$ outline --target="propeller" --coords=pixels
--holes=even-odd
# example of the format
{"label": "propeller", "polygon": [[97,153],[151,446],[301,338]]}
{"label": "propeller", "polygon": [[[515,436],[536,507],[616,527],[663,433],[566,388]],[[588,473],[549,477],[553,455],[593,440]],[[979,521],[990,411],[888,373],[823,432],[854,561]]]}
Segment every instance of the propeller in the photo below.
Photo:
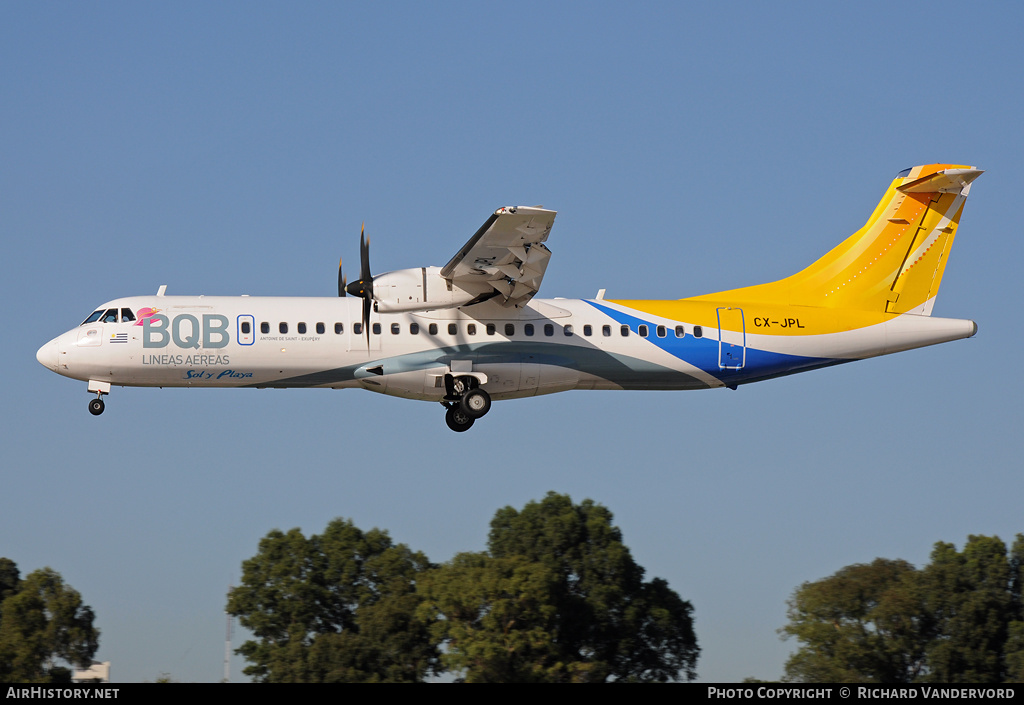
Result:
{"label": "propeller", "polygon": [[361,228],[360,251],[360,279],[348,285],[345,289],[348,294],[363,298],[362,312],[363,327],[365,331],[369,349],[369,334],[370,316],[373,299],[373,278],[371,274],[369,262],[369,242],[365,235],[365,222]]}
{"label": "propeller", "polygon": [[343,271],[342,259],[339,257],[338,284],[338,296],[343,297],[347,295],[346,289],[347,281]]}

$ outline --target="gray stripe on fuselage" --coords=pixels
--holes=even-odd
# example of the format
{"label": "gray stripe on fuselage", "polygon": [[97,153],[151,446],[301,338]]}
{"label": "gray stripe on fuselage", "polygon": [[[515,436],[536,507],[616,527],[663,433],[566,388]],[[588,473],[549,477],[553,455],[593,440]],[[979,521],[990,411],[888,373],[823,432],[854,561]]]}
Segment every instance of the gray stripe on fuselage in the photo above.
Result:
{"label": "gray stripe on fuselage", "polygon": [[528,341],[507,341],[458,345],[366,361],[361,363],[248,386],[253,387],[306,387],[321,386],[377,376],[366,372],[366,368],[382,365],[384,375],[448,366],[453,359],[470,360],[476,365],[499,364],[537,364],[568,368],[598,377],[626,389],[696,389],[709,388],[706,383],[682,372],[637,358],[611,353],[588,347]]}

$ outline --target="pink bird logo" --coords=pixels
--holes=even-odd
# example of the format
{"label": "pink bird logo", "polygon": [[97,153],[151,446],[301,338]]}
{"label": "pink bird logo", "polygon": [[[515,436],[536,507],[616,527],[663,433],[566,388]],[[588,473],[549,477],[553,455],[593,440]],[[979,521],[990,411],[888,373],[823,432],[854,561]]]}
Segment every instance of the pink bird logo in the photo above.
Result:
{"label": "pink bird logo", "polygon": [[142,326],[145,319],[150,317],[154,315],[160,311],[160,309],[154,308],[145,307],[138,310],[137,313],[138,320],[135,324],[135,326]]}

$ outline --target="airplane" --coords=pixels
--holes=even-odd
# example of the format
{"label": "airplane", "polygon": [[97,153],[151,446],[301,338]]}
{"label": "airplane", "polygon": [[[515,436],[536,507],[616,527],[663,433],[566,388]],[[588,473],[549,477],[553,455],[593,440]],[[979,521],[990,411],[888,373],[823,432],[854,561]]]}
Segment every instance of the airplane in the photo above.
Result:
{"label": "airplane", "polygon": [[360,237],[360,279],[348,284],[339,262],[338,297],[167,296],[165,284],[155,295],[121,298],[100,305],[78,326],[40,347],[36,359],[51,371],[88,383],[90,413],[100,415],[112,386],[138,387],[359,388],[403,398],[442,403],[450,429],[464,433],[498,401],[577,389],[679,390],[725,388],[974,336],[978,326],[972,321],[930,316],[970,186],[982,171],[968,165],[934,164],[905,169],[896,176],[865,225],[807,268],[778,281],[679,300],[605,300],[603,288],[593,300],[535,299],[552,253],[546,244],[557,212],[539,207],[499,207],[445,266],[412,268],[372,276],[365,232]]}

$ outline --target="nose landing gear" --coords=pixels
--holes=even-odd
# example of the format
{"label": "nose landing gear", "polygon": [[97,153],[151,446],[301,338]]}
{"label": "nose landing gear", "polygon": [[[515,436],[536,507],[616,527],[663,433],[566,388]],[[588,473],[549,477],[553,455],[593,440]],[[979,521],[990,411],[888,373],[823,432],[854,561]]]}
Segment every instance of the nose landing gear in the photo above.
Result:
{"label": "nose landing gear", "polygon": [[96,398],[90,401],[88,407],[91,414],[97,416],[103,413],[105,406],[102,397],[110,392],[110,383],[94,380],[89,380],[88,387],[88,391],[96,393]]}
{"label": "nose landing gear", "polygon": [[103,413],[105,406],[104,402],[102,399],[102,393],[98,393],[97,398],[90,401],[88,407],[91,414],[97,416]]}
{"label": "nose landing gear", "polygon": [[474,377],[468,376],[455,377],[447,375],[445,381],[447,393],[442,403],[446,408],[446,422],[449,428],[456,432],[463,432],[469,429],[477,419],[485,415],[490,410],[491,402],[489,394],[478,386],[479,382]]}

